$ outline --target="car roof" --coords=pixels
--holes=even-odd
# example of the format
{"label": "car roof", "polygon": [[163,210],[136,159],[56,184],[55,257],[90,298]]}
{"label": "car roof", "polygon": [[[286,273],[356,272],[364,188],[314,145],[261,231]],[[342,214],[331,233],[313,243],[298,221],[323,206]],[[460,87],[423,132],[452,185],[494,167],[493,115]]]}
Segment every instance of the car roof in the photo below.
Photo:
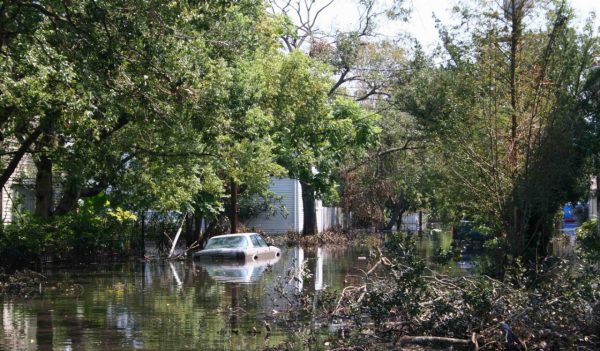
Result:
{"label": "car roof", "polygon": [[233,234],[227,234],[219,235],[211,237],[211,239],[213,238],[230,237],[243,236],[258,235],[258,233],[237,233]]}

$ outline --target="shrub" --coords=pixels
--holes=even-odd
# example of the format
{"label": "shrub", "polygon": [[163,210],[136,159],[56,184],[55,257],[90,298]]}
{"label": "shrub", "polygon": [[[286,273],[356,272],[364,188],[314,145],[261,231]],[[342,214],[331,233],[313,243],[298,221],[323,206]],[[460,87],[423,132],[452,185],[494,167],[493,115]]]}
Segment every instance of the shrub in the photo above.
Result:
{"label": "shrub", "polygon": [[120,255],[129,254],[133,233],[133,224],[135,217],[128,212],[121,209],[110,209],[108,201],[100,201],[95,198],[84,202],[79,211],[60,216],[55,216],[48,219],[42,219],[29,215],[22,216],[17,222],[6,225],[0,230],[0,265],[10,270],[34,265],[46,261],[75,260],[82,260],[108,254],[115,254]]}
{"label": "shrub", "polygon": [[598,231],[598,223],[597,219],[593,219],[583,223],[576,231],[576,237],[579,242],[580,246],[580,253],[583,257],[591,260],[596,261],[600,260],[600,235]]}

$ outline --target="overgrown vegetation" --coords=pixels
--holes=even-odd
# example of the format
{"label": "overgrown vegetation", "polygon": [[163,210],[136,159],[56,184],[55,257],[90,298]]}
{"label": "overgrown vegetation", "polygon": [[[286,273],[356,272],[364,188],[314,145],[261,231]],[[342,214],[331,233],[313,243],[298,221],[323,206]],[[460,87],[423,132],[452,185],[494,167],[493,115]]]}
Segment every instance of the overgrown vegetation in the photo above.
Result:
{"label": "overgrown vegetation", "polygon": [[[573,258],[554,258],[545,260],[537,268],[521,264],[512,265],[501,280],[484,275],[469,275],[457,277],[444,276],[427,268],[422,258],[417,255],[413,238],[404,234],[390,237],[380,253],[370,258],[370,271],[363,272],[362,285],[347,286],[340,292],[327,291],[288,296],[292,313],[282,315],[283,323],[298,313],[309,314],[309,322],[297,327],[310,331],[306,339],[326,343],[333,349],[343,348],[349,345],[367,350],[411,344],[425,344],[475,350],[534,349],[546,350],[578,348],[584,350],[597,349],[600,345],[598,334],[600,318],[599,311],[600,294],[597,289],[600,280],[595,262]],[[334,326],[339,331],[333,336],[314,326]],[[290,282],[302,272],[291,272]],[[312,341],[303,340],[307,346]]]}
{"label": "overgrown vegetation", "polygon": [[25,215],[19,218],[16,222],[3,226],[0,233],[0,265],[10,270],[31,266],[38,266],[46,262],[53,262],[71,260],[93,260],[105,255],[122,257],[131,254],[134,249],[140,245],[138,233],[134,229],[135,215],[118,207],[113,208],[105,195],[101,194],[93,198],[86,199],[77,212],[58,217],[53,217],[49,220],[44,220],[35,216]]}
{"label": "overgrown vegetation", "polygon": [[593,219],[583,223],[576,231],[576,237],[579,243],[581,248],[579,252],[580,255],[589,260],[593,260],[600,261],[600,234],[598,228],[598,219]]}

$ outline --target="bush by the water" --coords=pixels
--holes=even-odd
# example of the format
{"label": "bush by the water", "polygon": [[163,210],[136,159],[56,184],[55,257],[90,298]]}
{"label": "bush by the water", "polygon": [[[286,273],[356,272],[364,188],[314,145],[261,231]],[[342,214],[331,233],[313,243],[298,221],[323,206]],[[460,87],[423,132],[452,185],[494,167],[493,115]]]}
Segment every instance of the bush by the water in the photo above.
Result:
{"label": "bush by the water", "polygon": [[600,260],[600,234],[598,230],[598,220],[594,218],[594,219],[584,222],[576,231],[577,239],[581,246],[580,254],[590,259],[595,260]]}
{"label": "bush by the water", "polygon": [[12,270],[39,264],[44,261],[57,261],[74,259],[81,260],[107,254],[124,254],[129,253],[134,238],[133,231],[133,221],[135,217],[119,208],[112,210],[104,196],[87,200],[81,206],[79,211],[71,214],[42,219],[26,214],[19,217],[17,221],[0,228],[0,266]]}

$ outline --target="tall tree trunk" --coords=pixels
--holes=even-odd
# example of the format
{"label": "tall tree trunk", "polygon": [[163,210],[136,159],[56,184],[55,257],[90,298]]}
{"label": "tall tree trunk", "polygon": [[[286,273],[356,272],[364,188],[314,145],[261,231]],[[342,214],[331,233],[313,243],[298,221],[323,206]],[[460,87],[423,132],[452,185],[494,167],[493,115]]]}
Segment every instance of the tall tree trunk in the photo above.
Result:
{"label": "tall tree trunk", "polygon": [[48,119],[41,125],[43,129],[43,133],[40,139],[36,144],[35,149],[37,153],[33,158],[37,173],[36,177],[35,192],[36,200],[35,215],[44,218],[50,217],[52,213],[53,203],[53,162],[48,151],[54,149],[56,144],[55,131],[55,124],[60,112],[52,111],[48,113]]}
{"label": "tall tree trunk", "polygon": [[[511,0],[508,3],[508,20],[511,26],[510,49],[509,59],[510,79],[511,119],[509,141],[508,163],[510,167],[513,182],[516,182],[518,174],[518,151],[519,145],[517,132],[519,120],[519,83],[517,78],[519,69],[519,57],[522,35],[522,21],[525,1]],[[512,222],[508,231],[509,237],[509,243],[512,243],[511,250],[513,254],[518,255],[522,252],[522,245],[519,244],[523,241],[523,235],[521,223],[521,213],[522,209],[517,203],[513,203],[513,211]]]}
{"label": "tall tree trunk", "polygon": [[146,228],[145,224],[146,218],[146,211],[142,211],[140,217],[141,222],[140,229],[141,227],[140,247],[140,255],[141,257],[145,257],[145,244]]}
{"label": "tall tree trunk", "polygon": [[204,246],[204,237],[202,231],[202,216],[201,216],[199,211],[198,211],[193,215],[194,222],[194,226],[193,233],[194,237],[198,244],[201,250]]}
{"label": "tall tree trunk", "polygon": [[230,222],[231,228],[230,232],[233,233],[237,233],[238,222],[238,218],[237,197],[237,191],[238,191],[236,182],[232,179],[231,180],[231,184],[230,188],[231,192],[231,205]]}
{"label": "tall tree trunk", "polygon": [[510,83],[511,111],[510,143],[509,162],[511,164],[513,173],[516,172],[518,150],[517,135],[519,107],[519,103],[518,98],[519,94],[517,77],[519,68],[518,63],[518,55],[520,50],[520,46],[522,33],[522,22],[524,1],[511,0],[509,13],[510,17],[511,27],[510,52]]}
{"label": "tall tree trunk", "polygon": [[55,210],[55,214],[60,215],[66,214],[76,207],[77,201],[80,197],[81,191],[81,187],[76,180],[69,176],[67,176],[67,180],[64,184],[64,188],[62,196]]}
{"label": "tall tree trunk", "polygon": [[37,169],[35,189],[36,202],[35,211],[35,215],[44,218],[49,218],[52,212],[53,196],[53,184],[52,169],[53,165],[52,161],[47,154],[41,154],[35,164]]}
{"label": "tall tree trunk", "polygon": [[400,210],[398,213],[396,220],[396,227],[398,232],[401,231],[402,226],[403,222],[403,215],[405,211],[404,210]]}
{"label": "tall tree trunk", "polygon": [[303,226],[303,235],[313,235],[318,233],[317,219],[316,215],[315,196],[314,189],[307,183],[300,181],[302,194],[303,210],[304,215]]}
{"label": "tall tree trunk", "polygon": [[194,230],[194,218],[193,214],[189,216],[188,216],[186,220],[185,230],[185,234],[184,236],[186,244],[186,247],[190,247],[196,242],[196,238]]}
{"label": "tall tree trunk", "polygon": [[384,230],[391,230],[394,224],[398,225],[397,226],[397,231],[399,231],[402,224],[402,216],[406,209],[403,193],[398,196],[396,203],[393,203],[393,207],[391,217],[387,224],[384,228]]}

